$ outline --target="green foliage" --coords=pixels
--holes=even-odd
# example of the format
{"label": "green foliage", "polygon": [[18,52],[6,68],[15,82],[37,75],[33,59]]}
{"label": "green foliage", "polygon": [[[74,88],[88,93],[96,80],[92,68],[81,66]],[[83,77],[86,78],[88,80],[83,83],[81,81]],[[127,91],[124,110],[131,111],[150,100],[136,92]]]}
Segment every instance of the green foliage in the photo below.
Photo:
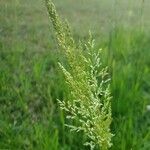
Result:
{"label": "green foliage", "polygon": [[67,102],[63,101],[63,102],[59,100],[60,107],[67,112],[67,118],[72,120],[78,121],[78,124],[66,125],[71,128],[71,131],[77,131],[75,132],[83,131],[91,141],[85,143],[85,145],[89,145],[92,149],[96,146],[94,145],[99,145],[101,149],[106,150],[111,147],[111,141],[112,135],[110,129],[110,125],[112,120],[111,115],[111,105],[110,98],[111,100],[109,85],[108,83],[109,79],[107,76],[107,68],[103,68],[101,63],[100,54],[101,49],[96,51],[94,45],[94,41],[90,35],[89,39],[88,44],[85,44],[85,54],[83,51],[83,47],[77,45],[72,38],[70,30],[68,25],[61,22],[57,14],[54,4],[49,0],[47,0],[46,3],[49,14],[51,20],[55,30],[58,43],[62,49],[68,61],[70,68],[68,72],[60,62],[59,65],[63,72],[70,90],[70,98]]}
{"label": "green foliage", "polygon": [[[71,132],[64,126],[64,122],[72,124],[72,121],[65,119],[64,115],[61,110],[56,99],[71,100],[67,86],[64,80],[64,76],[57,63],[58,59],[65,60],[63,55],[59,53],[54,38],[53,32],[48,32],[53,28],[49,28],[49,24],[43,0],[28,0],[24,1],[18,0],[5,0],[0,2],[0,149],[23,150],[77,150],[86,150],[89,148],[81,144],[87,140],[84,136],[83,132]],[[116,135],[112,139],[113,144],[110,150],[150,150],[150,114],[145,107],[150,104],[150,52],[149,13],[150,9],[149,1],[144,1],[144,10],[141,4],[142,0],[128,1],[130,0],[122,1],[117,0],[117,6],[114,5],[114,1],[99,0],[54,0],[60,14],[69,20],[73,30],[73,36],[77,41],[80,37],[85,40],[88,39],[88,29],[92,30],[92,36],[96,39],[95,48],[102,47],[103,50],[101,60],[105,66],[109,66],[109,72],[111,76],[110,86],[113,97],[112,100],[112,114],[113,118],[111,127],[111,131]],[[141,23],[141,8],[143,9],[142,14],[142,18],[143,30],[137,28]],[[114,18],[117,22],[116,28],[112,28],[113,22]],[[70,73],[71,69],[66,65],[65,67]],[[114,6],[116,11],[116,16],[114,16]],[[77,124],[80,122],[73,122]],[[97,146],[95,149],[98,150]]]}

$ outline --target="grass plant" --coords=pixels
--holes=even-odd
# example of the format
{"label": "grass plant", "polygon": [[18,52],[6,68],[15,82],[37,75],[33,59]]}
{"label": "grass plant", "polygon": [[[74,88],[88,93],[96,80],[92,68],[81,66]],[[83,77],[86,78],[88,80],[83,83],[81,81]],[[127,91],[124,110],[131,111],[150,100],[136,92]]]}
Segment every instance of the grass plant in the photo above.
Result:
{"label": "grass plant", "polygon": [[92,150],[98,144],[101,150],[106,150],[112,146],[111,140],[112,134],[110,130],[110,125],[112,120],[111,115],[111,103],[110,101],[111,97],[110,93],[109,84],[108,85],[109,80],[107,71],[107,67],[102,67],[100,56],[102,54],[100,53],[101,49],[96,51],[94,41],[90,35],[88,43],[84,44],[85,48],[85,52],[83,46],[76,43],[71,35],[70,29],[68,25],[61,22],[57,13],[54,4],[50,0],[46,0],[46,3],[50,18],[52,22],[53,26],[55,30],[58,43],[67,59],[67,61],[70,67],[69,71],[65,69],[63,65],[60,62],[59,65],[65,76],[68,85],[70,90],[70,98],[67,102],[63,101],[63,102],[59,100],[60,107],[67,112],[67,118],[74,121],[78,121],[78,124],[66,125],[71,128],[71,131],[77,131],[75,132],[83,131],[87,137],[91,140],[83,145],[88,145]]}
{"label": "grass plant", "polygon": [[[53,32],[49,26],[44,0],[32,0],[20,1],[5,0],[0,2],[0,149],[29,150],[27,149],[44,150],[87,150],[88,148],[83,145],[87,139],[83,133],[70,132],[64,125],[64,123],[79,123],[77,122],[69,122],[65,118],[65,114],[60,109],[57,99],[66,101],[71,99],[65,82],[63,73],[58,68],[57,60],[62,61],[68,71],[70,69],[63,55],[58,52],[58,47]],[[57,9],[62,18],[67,18],[72,28],[75,41],[81,38],[85,44],[89,36],[87,34],[89,29],[92,31],[95,41],[95,49],[102,48],[101,61],[104,66],[108,66],[111,79],[110,89],[113,96],[112,101],[112,114],[113,118],[111,126],[111,132],[115,135],[112,139],[113,144],[110,150],[150,150],[150,114],[146,107],[150,102],[150,55],[149,51],[150,47],[150,32],[149,11],[150,6],[148,1],[144,1],[143,26],[142,32],[139,26],[140,22],[141,0],[129,1],[119,1],[116,10],[118,13],[118,20],[116,28],[112,30],[112,25],[110,21],[114,17],[112,5],[113,1],[99,0],[91,0],[93,1],[81,0],[72,1],[68,0],[54,0]],[[129,3],[132,14],[128,22],[127,10]],[[96,150],[99,148],[95,147]]]}

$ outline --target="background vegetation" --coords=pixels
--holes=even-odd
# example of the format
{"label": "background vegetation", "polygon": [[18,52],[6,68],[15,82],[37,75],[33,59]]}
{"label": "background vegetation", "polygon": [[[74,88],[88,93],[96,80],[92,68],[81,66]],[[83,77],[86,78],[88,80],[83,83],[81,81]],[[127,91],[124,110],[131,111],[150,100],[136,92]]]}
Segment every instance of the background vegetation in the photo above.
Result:
{"label": "background vegetation", "polygon": [[[67,88],[65,84],[63,76],[57,65],[58,60],[63,59],[63,55],[60,55],[48,17],[45,5],[43,0],[28,0],[24,1],[18,0],[1,0],[0,3],[0,149],[10,149],[19,150],[23,149],[50,150],[69,150],[88,149],[81,144],[85,141],[85,137],[81,134],[71,133],[64,126],[64,115],[60,110],[58,105],[56,99],[67,99]],[[62,18],[67,18],[72,28],[74,36],[77,41],[80,37],[83,40],[87,40],[88,32],[89,28],[93,33],[98,47],[102,47],[103,51],[103,63],[109,66],[109,71],[112,78],[111,87],[113,97],[112,102],[113,119],[112,130],[115,135],[113,139],[113,144],[112,150],[150,150],[150,112],[145,108],[150,102],[150,21],[149,16],[150,2],[146,0],[123,1],[115,0],[108,1],[104,0],[54,0],[58,11]]]}

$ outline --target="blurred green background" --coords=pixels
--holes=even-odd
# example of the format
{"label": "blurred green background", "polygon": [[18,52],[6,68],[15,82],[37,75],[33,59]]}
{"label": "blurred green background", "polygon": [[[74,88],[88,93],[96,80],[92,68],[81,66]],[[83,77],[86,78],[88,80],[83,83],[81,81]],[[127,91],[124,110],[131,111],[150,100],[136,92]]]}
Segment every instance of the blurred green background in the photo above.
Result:
{"label": "blurred green background", "polygon": [[[0,0],[0,149],[21,150],[79,150],[90,149],[83,146],[85,139],[83,134],[72,133],[63,125],[66,121],[63,112],[58,108],[57,99],[66,100],[68,95],[66,85],[62,74],[57,65],[57,62],[63,59],[62,53],[60,54],[52,27],[48,18],[44,0]],[[112,102],[112,110],[113,116],[112,131],[115,135],[112,140],[113,144],[112,150],[150,150],[150,112],[146,108],[150,101],[150,19],[149,15],[150,11],[150,0],[128,0],[124,1],[116,0],[59,0],[53,0],[60,15],[62,20],[67,19],[72,27],[73,35],[76,40],[80,39],[86,42],[88,35],[90,29],[96,41],[96,46],[103,49],[102,59],[103,63],[109,67],[109,72],[112,79],[111,84],[111,89],[113,97]]]}

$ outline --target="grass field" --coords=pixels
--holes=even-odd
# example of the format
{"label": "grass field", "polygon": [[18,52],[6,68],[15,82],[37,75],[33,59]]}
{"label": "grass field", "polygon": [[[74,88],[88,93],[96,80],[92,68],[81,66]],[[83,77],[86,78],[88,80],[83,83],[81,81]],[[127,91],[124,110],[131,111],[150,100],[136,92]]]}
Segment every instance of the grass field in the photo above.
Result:
{"label": "grass field", "polygon": [[[1,0],[0,3],[0,149],[21,150],[83,150],[88,148],[83,145],[85,139],[84,135],[71,132],[63,125],[66,121],[63,112],[60,110],[56,99],[67,99],[68,91],[62,74],[58,67],[57,62],[63,58],[59,51],[43,0],[28,0],[24,1],[18,0]],[[113,97],[112,102],[112,110],[113,116],[112,131],[115,135],[112,140],[113,142],[112,150],[150,150],[150,112],[146,108],[150,101],[150,21],[149,16],[150,10],[150,2],[141,0],[129,1],[124,1],[114,0],[110,1],[102,0],[54,0],[59,13],[63,19],[68,19],[72,28],[73,34],[76,40],[80,38],[87,41],[88,32],[90,28],[96,41],[97,47],[103,48],[103,63],[108,65],[110,75],[112,79],[111,84],[111,89]]]}

